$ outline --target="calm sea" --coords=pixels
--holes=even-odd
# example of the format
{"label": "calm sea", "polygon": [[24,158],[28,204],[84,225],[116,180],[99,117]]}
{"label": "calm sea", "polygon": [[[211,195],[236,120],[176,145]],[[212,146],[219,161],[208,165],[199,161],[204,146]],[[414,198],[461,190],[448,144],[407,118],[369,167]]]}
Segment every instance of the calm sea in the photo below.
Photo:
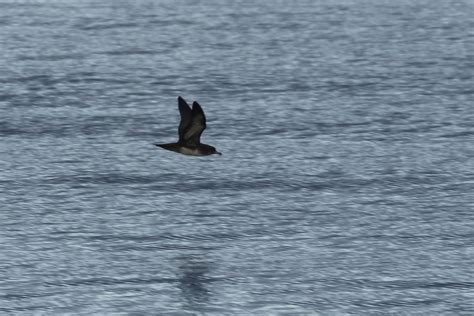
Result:
{"label": "calm sea", "polygon": [[[0,314],[318,315],[379,315],[383,314],[474,315],[474,1],[465,0],[363,1],[341,0],[319,1],[60,1],[1,1],[0,6]],[[176,141],[179,119],[176,96],[201,102],[209,123],[201,141],[216,146],[223,156],[190,157],[159,149],[152,143]]]}

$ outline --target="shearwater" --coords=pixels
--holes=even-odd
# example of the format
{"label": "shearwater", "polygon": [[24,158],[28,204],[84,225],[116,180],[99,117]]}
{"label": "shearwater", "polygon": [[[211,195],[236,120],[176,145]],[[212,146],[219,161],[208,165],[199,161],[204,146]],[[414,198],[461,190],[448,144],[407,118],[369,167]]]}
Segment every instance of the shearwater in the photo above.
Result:
{"label": "shearwater", "polygon": [[201,144],[200,139],[201,135],[206,127],[206,120],[205,115],[200,105],[195,100],[193,103],[191,108],[180,95],[178,98],[178,103],[181,119],[178,130],[179,138],[178,143],[156,144],[155,145],[165,149],[186,155],[203,156],[214,154],[222,155],[217,151],[215,147],[205,144]]}

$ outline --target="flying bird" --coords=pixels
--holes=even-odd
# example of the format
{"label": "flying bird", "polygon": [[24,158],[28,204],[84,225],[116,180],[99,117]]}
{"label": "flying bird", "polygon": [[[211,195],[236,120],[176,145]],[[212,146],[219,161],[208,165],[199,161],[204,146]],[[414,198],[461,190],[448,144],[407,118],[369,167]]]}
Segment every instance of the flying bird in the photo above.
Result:
{"label": "flying bird", "polygon": [[221,153],[217,151],[215,147],[205,144],[201,144],[200,139],[201,135],[206,127],[206,119],[203,111],[200,105],[195,100],[193,103],[191,108],[180,95],[178,98],[178,103],[181,119],[178,130],[179,138],[178,143],[156,144],[156,146],[186,155],[199,156],[205,156],[215,154],[221,155]]}

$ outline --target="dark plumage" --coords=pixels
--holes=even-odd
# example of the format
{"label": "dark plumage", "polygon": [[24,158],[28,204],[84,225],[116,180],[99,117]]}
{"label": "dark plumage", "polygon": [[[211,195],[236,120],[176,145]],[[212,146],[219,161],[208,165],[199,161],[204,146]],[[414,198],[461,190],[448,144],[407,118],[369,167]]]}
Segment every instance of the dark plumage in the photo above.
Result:
{"label": "dark plumage", "polygon": [[179,138],[178,143],[156,144],[155,145],[165,149],[187,155],[202,156],[214,154],[218,154],[221,155],[221,153],[216,151],[214,147],[209,145],[200,143],[200,137],[206,127],[206,119],[203,111],[200,105],[195,101],[193,102],[192,109],[190,107],[183,98],[179,96],[178,99],[178,105],[181,117],[181,119],[178,130]]}

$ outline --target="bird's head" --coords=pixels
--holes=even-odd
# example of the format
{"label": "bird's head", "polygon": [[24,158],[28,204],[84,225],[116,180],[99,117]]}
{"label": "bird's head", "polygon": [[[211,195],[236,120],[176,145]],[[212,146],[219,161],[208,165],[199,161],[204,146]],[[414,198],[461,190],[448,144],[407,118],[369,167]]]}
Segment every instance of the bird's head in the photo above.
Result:
{"label": "bird's head", "polygon": [[211,155],[213,154],[222,155],[222,153],[218,152],[215,147],[208,145],[201,144],[205,146],[205,150],[206,154]]}
{"label": "bird's head", "polygon": [[222,153],[217,151],[216,148],[211,146],[212,148],[212,154],[222,155]]}

